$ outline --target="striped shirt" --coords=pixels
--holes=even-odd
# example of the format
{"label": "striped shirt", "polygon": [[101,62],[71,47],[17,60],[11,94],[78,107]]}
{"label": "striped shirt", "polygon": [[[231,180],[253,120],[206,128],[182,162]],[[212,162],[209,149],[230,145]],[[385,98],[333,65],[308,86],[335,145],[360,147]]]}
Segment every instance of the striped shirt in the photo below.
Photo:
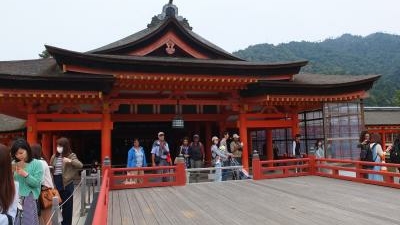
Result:
{"label": "striped shirt", "polygon": [[63,158],[61,155],[57,157],[56,158],[55,168],[54,171],[54,175],[60,175],[62,174]]}

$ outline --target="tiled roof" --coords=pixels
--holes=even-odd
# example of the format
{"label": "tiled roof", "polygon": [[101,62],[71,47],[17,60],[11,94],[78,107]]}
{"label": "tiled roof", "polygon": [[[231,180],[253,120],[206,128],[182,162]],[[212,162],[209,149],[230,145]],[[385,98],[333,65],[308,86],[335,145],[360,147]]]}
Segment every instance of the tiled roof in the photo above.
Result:
{"label": "tiled roof", "polygon": [[45,59],[22,60],[10,61],[0,61],[0,74],[20,75],[33,76],[45,76],[50,75],[61,74],[61,72],[58,68],[56,62],[53,58],[49,58]]}
{"label": "tiled roof", "polygon": [[335,85],[337,84],[350,83],[357,82],[368,79],[379,77],[379,75],[332,75],[310,74],[298,74],[294,76],[294,78],[293,83],[298,84],[313,84],[317,85],[322,84],[328,85],[329,84]]}
{"label": "tiled roof", "polygon": [[364,111],[364,115],[365,125],[400,125],[400,107],[374,107],[370,108],[365,106]]}
{"label": "tiled roof", "polygon": [[21,119],[9,116],[4,114],[0,114],[0,132],[13,131],[24,129],[26,121]]}

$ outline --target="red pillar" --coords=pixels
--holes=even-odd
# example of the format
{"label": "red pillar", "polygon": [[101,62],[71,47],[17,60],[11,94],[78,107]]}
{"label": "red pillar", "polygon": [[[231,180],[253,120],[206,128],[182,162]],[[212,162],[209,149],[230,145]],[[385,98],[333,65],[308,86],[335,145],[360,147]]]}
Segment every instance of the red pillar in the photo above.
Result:
{"label": "red pillar", "polygon": [[212,126],[211,122],[206,122],[205,129],[205,142],[204,147],[205,145],[206,162],[209,163],[211,162],[211,130],[212,129],[211,124]]}
{"label": "red pillar", "polygon": [[111,123],[111,117],[108,105],[105,104],[104,107],[102,119],[102,123],[101,140],[101,160],[104,161],[105,157],[108,156],[111,160],[111,128],[112,130]]}
{"label": "red pillar", "polygon": [[239,114],[239,131],[241,138],[242,143],[243,142],[242,161],[243,169],[244,167],[247,171],[249,168],[249,164],[248,160],[249,156],[248,149],[248,138],[246,122],[245,114],[241,114],[243,113]]}
{"label": "red pillar", "polygon": [[381,138],[382,148],[384,152],[386,148],[385,146],[386,144],[386,137],[385,139],[386,133],[387,132],[383,131],[381,133]]}
{"label": "red pillar", "polygon": [[273,154],[272,137],[272,131],[271,129],[267,129],[266,132],[266,142],[267,146],[266,150],[267,154],[267,160],[273,160]]}
{"label": "red pillar", "polygon": [[27,117],[27,140],[29,144],[31,144],[38,143],[37,136],[37,119],[36,114],[30,113],[29,113]]}
{"label": "red pillar", "polygon": [[292,119],[292,138],[294,138],[296,134],[299,134],[299,124],[298,113],[297,111],[293,111],[291,119]]}
{"label": "red pillar", "polygon": [[42,138],[41,142],[42,148],[42,152],[45,157],[45,159],[50,160],[50,159],[52,155],[52,137],[50,132],[45,132],[43,133],[42,134]]}

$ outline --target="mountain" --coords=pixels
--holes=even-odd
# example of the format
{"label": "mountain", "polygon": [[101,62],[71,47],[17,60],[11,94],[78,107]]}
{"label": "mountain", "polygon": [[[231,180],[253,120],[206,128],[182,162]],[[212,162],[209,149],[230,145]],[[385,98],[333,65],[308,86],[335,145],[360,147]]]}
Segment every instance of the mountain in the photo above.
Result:
{"label": "mountain", "polygon": [[250,46],[246,49],[235,52],[233,54],[247,60],[254,61],[275,62],[304,60],[308,60],[309,64],[303,68],[301,72],[325,74],[357,75],[368,74],[380,74],[382,76],[370,91],[370,97],[365,101],[366,105],[373,106],[391,106],[395,104],[395,92],[400,89],[400,35],[395,35],[383,33],[375,33],[364,37],[346,34],[336,38],[327,39],[321,42],[293,42],[276,45],[268,44],[261,44]]}

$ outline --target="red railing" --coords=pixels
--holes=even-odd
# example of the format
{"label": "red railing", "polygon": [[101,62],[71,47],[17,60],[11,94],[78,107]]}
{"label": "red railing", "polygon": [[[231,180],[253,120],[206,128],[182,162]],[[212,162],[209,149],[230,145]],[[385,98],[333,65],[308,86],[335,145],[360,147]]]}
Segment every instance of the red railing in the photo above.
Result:
{"label": "red railing", "polygon": [[[316,159],[313,155],[307,158],[280,160],[261,161],[257,158],[253,159],[253,180],[290,177],[310,175],[314,175],[333,178],[358,182],[362,183],[379,185],[396,188],[400,188],[400,184],[395,182],[395,177],[400,178],[400,173],[384,171],[373,171],[375,170],[364,168],[367,166],[371,167],[376,166],[384,166],[388,168],[400,168],[400,164],[384,163],[379,163],[359,161],[334,159]],[[383,176],[383,181],[368,179],[368,174],[377,174]]]}
{"label": "red railing", "polygon": [[108,206],[109,198],[110,182],[109,184],[110,179],[109,174],[110,176],[109,168],[105,168],[102,180],[102,182],[99,195],[98,194],[98,198],[94,215],[92,225],[107,225],[108,215]]}
{"label": "red railing", "polygon": [[[177,165],[173,166],[145,167],[141,168],[115,168],[111,169],[110,173],[110,189],[115,190],[133,188],[153,187],[172,186],[181,186],[185,185],[186,181],[186,176],[185,167],[183,163],[178,163]],[[142,171],[145,173],[142,175],[126,175],[130,171]],[[125,182],[131,180],[141,181],[134,183]],[[163,174],[158,172],[163,171]]]}
{"label": "red railing", "polygon": [[[315,175],[333,178],[358,182],[362,183],[379,185],[384,186],[396,188],[400,188],[400,184],[395,182],[395,177],[400,178],[400,173],[395,172],[383,171],[375,171],[364,167],[383,166],[389,168],[400,168],[400,164],[386,163],[379,163],[360,161],[347,160],[331,159],[315,159]],[[375,174],[383,176],[383,181],[368,179],[368,174]]]}
{"label": "red railing", "polygon": [[256,180],[265,179],[280,178],[291,177],[311,175],[312,172],[310,168],[311,160],[308,158],[301,158],[297,159],[289,159],[279,160],[261,161],[258,159],[253,159],[253,179]]}
{"label": "red railing", "polygon": [[[105,167],[100,190],[93,220],[92,225],[107,225],[108,213],[109,191],[114,190],[147,187],[176,186],[182,186],[186,184],[186,176],[185,167],[184,163],[177,163],[177,165],[173,166],[148,167],[140,168],[115,168]],[[124,181],[128,179],[142,179],[142,183],[130,184],[126,184]],[[125,175],[129,171],[141,171],[147,172],[142,175]],[[159,174],[157,172],[163,170],[168,170],[168,173]],[[161,181],[164,177],[166,181]]]}

